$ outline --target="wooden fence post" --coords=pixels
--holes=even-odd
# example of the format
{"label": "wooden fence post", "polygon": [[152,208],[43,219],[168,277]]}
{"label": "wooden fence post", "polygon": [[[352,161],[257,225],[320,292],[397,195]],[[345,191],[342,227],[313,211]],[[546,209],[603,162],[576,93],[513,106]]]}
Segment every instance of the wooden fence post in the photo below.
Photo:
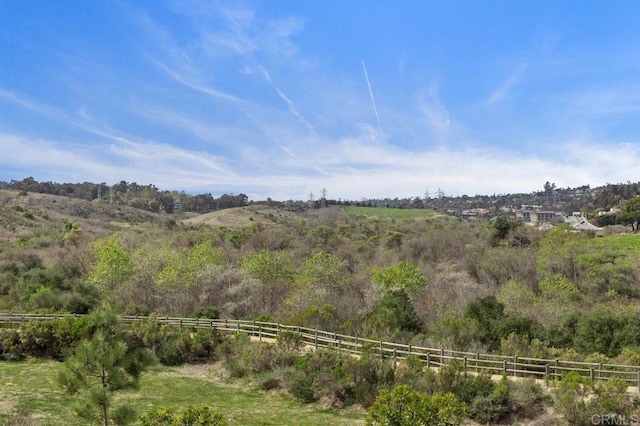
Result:
{"label": "wooden fence post", "polygon": [[396,348],[394,348],[393,351],[393,368],[395,372],[396,366]]}
{"label": "wooden fence post", "polygon": [[463,360],[464,366],[464,376],[466,379],[467,375],[467,357],[465,356]]}
{"label": "wooden fence post", "polygon": [[259,341],[262,342],[262,325],[259,325]]}
{"label": "wooden fence post", "polygon": [[[427,367],[429,370],[430,366],[430,354],[431,353],[427,352],[427,356],[426,361]],[[640,376],[640,371],[639,374]]]}
{"label": "wooden fence post", "polygon": [[505,359],[503,362],[503,374],[506,375],[507,375],[507,369],[508,361]]}
{"label": "wooden fence post", "polygon": [[480,355],[479,352],[476,352],[475,365],[475,373],[478,373],[479,363],[479,359]]}
{"label": "wooden fence post", "polygon": [[547,389],[549,386],[549,365],[547,364],[545,364],[545,382]]}
{"label": "wooden fence post", "polygon": [[315,332],[314,347],[317,352],[318,346],[318,329],[315,329]]}
{"label": "wooden fence post", "polygon": [[517,377],[518,363],[518,356],[514,356],[514,361],[513,370],[514,377]]}
{"label": "wooden fence post", "polygon": [[602,379],[602,377],[603,363],[601,362],[600,361],[599,365],[597,378],[600,380]]}

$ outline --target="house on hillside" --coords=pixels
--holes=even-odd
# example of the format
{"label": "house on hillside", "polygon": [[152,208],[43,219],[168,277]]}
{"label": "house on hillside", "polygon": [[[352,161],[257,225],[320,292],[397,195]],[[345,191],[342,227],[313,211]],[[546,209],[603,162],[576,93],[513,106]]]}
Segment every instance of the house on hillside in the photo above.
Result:
{"label": "house on hillside", "polygon": [[559,212],[552,211],[536,210],[521,210],[516,212],[516,219],[526,223],[547,223],[551,222],[553,218],[559,216],[563,216],[563,213]]}

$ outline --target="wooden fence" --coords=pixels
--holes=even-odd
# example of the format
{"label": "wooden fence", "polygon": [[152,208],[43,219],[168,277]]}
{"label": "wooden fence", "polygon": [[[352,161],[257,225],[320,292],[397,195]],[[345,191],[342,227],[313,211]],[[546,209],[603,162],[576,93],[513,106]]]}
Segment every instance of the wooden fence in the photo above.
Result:
{"label": "wooden fence", "polygon": [[[423,347],[368,339],[309,328],[268,322],[224,319],[182,318],[153,316],[159,324],[199,329],[213,329],[230,333],[243,333],[258,339],[274,339],[283,331],[292,331],[298,333],[303,343],[316,349],[321,348],[333,349],[345,354],[354,354],[361,355],[365,352],[398,362],[410,355],[417,356],[428,368],[441,366],[454,361],[461,365],[465,374],[485,372],[494,375],[503,375],[543,380],[548,387],[550,381],[561,378],[563,374],[573,371],[595,380],[623,379],[630,386],[637,386],[640,390],[640,366],[569,361],[554,359],[546,359],[467,352]],[[45,321],[67,317],[75,317],[77,315],[0,313],[0,326],[7,327],[17,326],[28,321]],[[123,324],[131,324],[150,318],[142,316],[121,316]]]}

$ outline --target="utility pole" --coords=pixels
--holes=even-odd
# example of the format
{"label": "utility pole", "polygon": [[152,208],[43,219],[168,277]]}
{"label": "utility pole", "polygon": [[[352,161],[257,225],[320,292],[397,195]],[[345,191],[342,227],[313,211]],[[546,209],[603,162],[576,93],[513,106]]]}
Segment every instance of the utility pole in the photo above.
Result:
{"label": "utility pole", "polygon": [[440,188],[438,188],[437,195],[440,201],[440,209],[443,213],[444,211],[444,198],[445,194],[444,191]]}

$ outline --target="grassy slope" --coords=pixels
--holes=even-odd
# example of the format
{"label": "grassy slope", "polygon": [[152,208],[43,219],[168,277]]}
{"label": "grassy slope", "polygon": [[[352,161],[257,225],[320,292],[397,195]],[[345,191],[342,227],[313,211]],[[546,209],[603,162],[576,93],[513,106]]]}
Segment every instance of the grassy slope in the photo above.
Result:
{"label": "grassy slope", "polygon": [[435,210],[425,209],[399,209],[379,207],[366,207],[350,206],[345,208],[346,213],[352,215],[373,217],[371,216],[401,218],[432,218],[438,216],[443,216]]}
{"label": "grassy slope", "polygon": [[[317,425],[321,424],[344,425],[364,424],[365,413],[357,409],[325,410],[313,405],[301,404],[291,397],[275,391],[268,392],[255,389],[254,385],[236,381],[231,382],[219,377],[218,371],[208,366],[188,366],[180,368],[156,367],[142,378],[140,391],[126,393],[125,397],[133,404],[138,414],[160,407],[171,408],[178,411],[188,404],[198,405],[205,404],[221,412],[231,424],[254,425]],[[72,412],[73,398],[64,393],[56,382],[56,376],[62,364],[56,362],[31,360],[24,362],[0,362],[0,423],[6,420],[18,402],[26,405],[39,425],[85,425],[83,421]]]}

